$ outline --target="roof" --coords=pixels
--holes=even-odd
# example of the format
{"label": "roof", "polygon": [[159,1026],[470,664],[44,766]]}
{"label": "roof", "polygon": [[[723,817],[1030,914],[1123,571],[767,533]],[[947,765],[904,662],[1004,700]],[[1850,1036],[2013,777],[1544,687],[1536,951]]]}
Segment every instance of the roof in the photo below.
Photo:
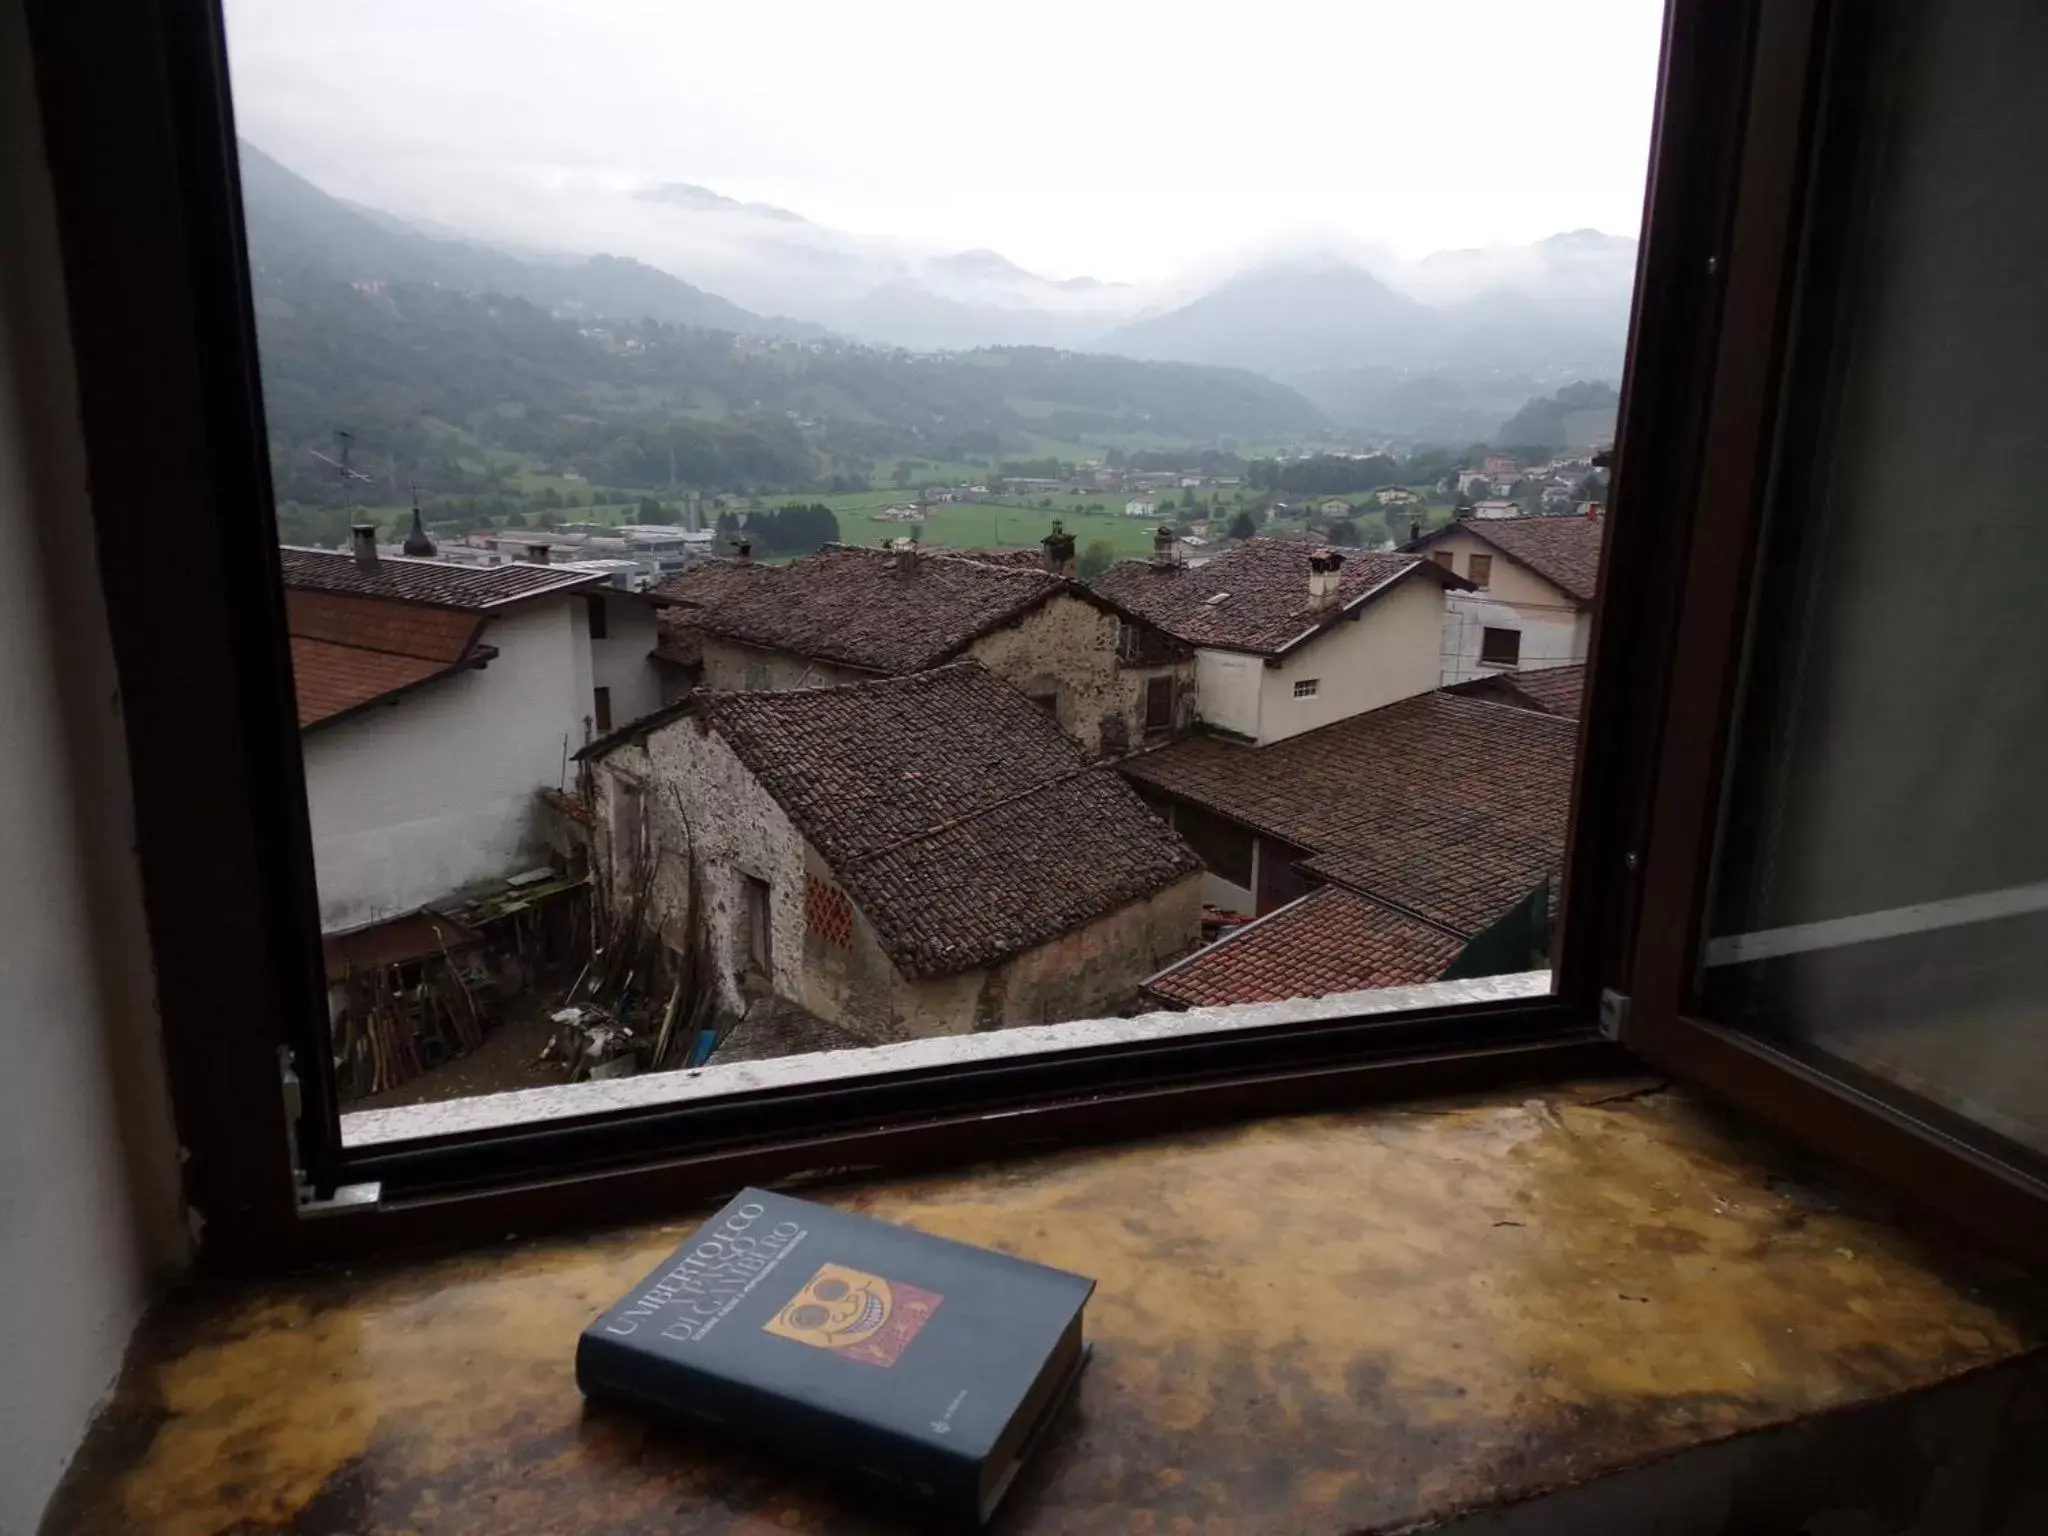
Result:
{"label": "roof", "polygon": [[346,932],[322,935],[324,974],[334,979],[353,971],[367,971],[448,953],[483,942],[483,934],[449,917],[424,908]]}
{"label": "roof", "polygon": [[1417,551],[1460,531],[1471,534],[1557,586],[1580,607],[1590,607],[1597,594],[1604,523],[1597,519],[1574,514],[1549,516],[1539,515],[1486,520],[1476,519],[1455,521],[1404,547]]}
{"label": "roof", "polygon": [[1189,644],[1269,655],[1283,654],[1410,577],[1464,589],[1471,584],[1417,555],[1338,550],[1342,558],[1336,603],[1312,608],[1309,597],[1310,560],[1318,546],[1267,537],[1248,539],[1199,566],[1132,560],[1119,561],[1092,583],[1098,592]]}
{"label": "roof", "polygon": [[484,612],[544,595],[605,586],[603,574],[536,564],[510,563],[493,566],[460,565],[437,559],[381,555],[373,565],[360,562],[351,554],[284,545],[280,551],[284,587],[379,597],[410,603]]}
{"label": "roof", "polygon": [[1438,980],[1462,948],[1461,940],[1345,888],[1333,885],[1322,887],[1244,927],[1149,979],[1145,989],[1168,1003],[1197,1006],[1279,1001]]}
{"label": "roof", "polygon": [[1506,671],[1487,675],[1449,687],[1448,692],[1575,719],[1579,718],[1586,671],[1585,664],[1579,664],[1526,671]]}
{"label": "roof", "polygon": [[1062,591],[1093,598],[1082,587],[1039,569],[1028,570],[925,552],[894,552],[830,545],[819,553],[777,567],[732,561],[706,562],[660,584],[656,594],[664,601],[691,605],[703,633],[742,643],[789,652],[887,675],[899,675],[938,667],[986,633],[1011,623]]}
{"label": "roof", "polygon": [[297,589],[286,590],[287,622],[300,729],[330,722],[377,701],[489,660],[496,652],[479,642],[485,620],[471,613],[371,597]]}
{"label": "roof", "polygon": [[933,549],[926,552],[949,558],[959,558],[1018,570],[1044,571],[1046,556],[1042,547],[1034,545],[1019,548],[983,549]]}
{"label": "roof", "polygon": [[1043,711],[974,662],[964,662],[908,677],[780,693],[699,694],[699,718],[720,733],[826,861],[905,976],[942,975],[986,966],[1164,888],[1201,868],[1194,854],[1110,768],[1093,766]]}
{"label": "roof", "polygon": [[1561,866],[1578,728],[1567,719],[1440,691],[1422,695],[1261,747],[1199,735],[1120,763],[1121,770],[1144,785],[1209,809],[1311,853],[1303,867],[1311,876],[1344,885],[1453,934],[1469,936],[1482,930]]}

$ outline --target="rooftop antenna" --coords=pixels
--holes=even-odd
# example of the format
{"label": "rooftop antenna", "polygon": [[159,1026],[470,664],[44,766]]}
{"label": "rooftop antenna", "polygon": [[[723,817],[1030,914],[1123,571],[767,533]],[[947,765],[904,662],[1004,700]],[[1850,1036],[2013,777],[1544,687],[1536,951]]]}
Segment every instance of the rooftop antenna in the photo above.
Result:
{"label": "rooftop antenna", "polygon": [[350,522],[354,522],[355,500],[353,490],[353,482],[371,483],[373,477],[354,469],[349,462],[354,436],[353,432],[338,428],[334,433],[338,457],[332,457],[317,450],[308,450],[311,456],[335,469],[344,493],[345,506],[351,515]]}

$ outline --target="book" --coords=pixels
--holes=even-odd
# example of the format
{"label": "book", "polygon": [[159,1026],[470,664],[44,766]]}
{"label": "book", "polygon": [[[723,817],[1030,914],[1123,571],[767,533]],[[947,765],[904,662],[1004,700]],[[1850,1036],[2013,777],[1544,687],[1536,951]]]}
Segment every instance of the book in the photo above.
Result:
{"label": "book", "polygon": [[752,1187],[741,1192],[631,1292],[583,1331],[576,1352],[576,1378],[583,1393],[749,1442],[794,1460],[881,1486],[937,1512],[985,1522],[1087,1363],[1082,1311],[1095,1282],[1079,1275]]}

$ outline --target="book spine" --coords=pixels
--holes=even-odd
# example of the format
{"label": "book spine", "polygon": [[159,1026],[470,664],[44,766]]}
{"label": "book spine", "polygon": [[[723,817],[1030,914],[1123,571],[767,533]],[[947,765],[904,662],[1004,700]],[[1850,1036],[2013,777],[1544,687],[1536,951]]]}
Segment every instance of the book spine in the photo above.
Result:
{"label": "book spine", "polygon": [[699,1429],[747,1443],[794,1464],[824,1468],[887,1490],[928,1508],[972,1521],[979,1519],[979,1467],[974,1461],[874,1424],[603,1339],[586,1336],[578,1342],[576,1380],[584,1395],[642,1410],[684,1428]]}

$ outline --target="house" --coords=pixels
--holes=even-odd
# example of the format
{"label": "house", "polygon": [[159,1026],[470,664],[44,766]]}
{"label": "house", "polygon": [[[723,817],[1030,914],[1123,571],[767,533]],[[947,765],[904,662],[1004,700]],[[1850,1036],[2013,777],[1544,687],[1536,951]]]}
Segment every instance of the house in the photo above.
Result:
{"label": "house", "polygon": [[1522,516],[1522,508],[1510,499],[1482,499],[1474,505],[1472,516],[1482,520],[1496,520]]}
{"label": "house", "polygon": [[644,886],[650,925],[672,951],[708,953],[726,1011],[739,1011],[743,994],[771,993],[867,1043],[1098,1015],[1132,998],[1143,978],[1199,941],[1201,863],[1110,767],[1096,765],[1025,696],[975,661],[959,662],[902,677],[767,694],[702,692],[590,747],[599,877],[616,902]]}
{"label": "house", "polygon": [[1587,658],[1600,567],[1603,524],[1596,516],[1533,516],[1489,521],[1463,520],[1411,541],[1406,547],[1467,578],[1473,589],[1455,594],[1447,601],[1441,683],[1451,685],[1498,670],[1534,670],[1582,662]]}
{"label": "house", "polygon": [[1482,470],[1466,468],[1458,471],[1456,490],[1460,496],[1470,495],[1475,489],[1491,491],[1488,475]]}
{"label": "house", "polygon": [[[1075,538],[1056,527],[1034,569],[927,550],[880,551],[839,545],[778,567],[743,561],[708,562],[656,589],[656,599],[673,607],[663,633],[695,629],[697,682],[734,691],[771,691],[907,675],[963,658],[976,659],[1039,704],[1092,755],[1117,754],[1184,729],[1192,720],[1193,653],[1072,577]],[[687,654],[679,637],[663,646],[683,665]]]}
{"label": "house", "polygon": [[1495,454],[1484,455],[1481,467],[1483,473],[1491,479],[1508,480],[1515,479],[1517,472],[1517,463],[1513,458]]}
{"label": "house", "polygon": [[1157,506],[1154,502],[1142,499],[1128,500],[1123,509],[1123,516],[1138,518],[1154,518],[1157,514]]}
{"label": "house", "polygon": [[[1577,731],[1573,720],[1438,690],[1261,747],[1200,734],[1124,762],[1121,770],[1204,860],[1206,902],[1222,909],[1267,918],[1147,983],[1154,995],[1176,1002],[1253,1001],[1438,979],[1476,940],[1523,911],[1561,868]],[[1525,952],[1508,968],[1529,968]]]}
{"label": "house", "polygon": [[1195,651],[1196,718],[1207,728],[1260,744],[1277,741],[1438,686],[1447,591],[1470,585],[1447,568],[1416,556],[1326,549],[1277,538],[1255,536],[1196,566],[1165,556],[1119,562],[1094,581],[1095,590]]}
{"label": "house", "polygon": [[1317,510],[1325,515],[1335,517],[1347,517],[1354,511],[1351,503],[1341,498],[1331,497],[1317,503]]}
{"label": "house", "polygon": [[280,551],[322,930],[343,931],[420,908],[474,882],[548,862],[537,792],[561,784],[569,755],[598,734],[659,707],[661,681],[648,659],[656,641],[654,612],[646,600],[607,586],[602,575],[529,562],[485,568],[378,554],[366,528],[354,554],[288,547]]}
{"label": "house", "polygon": [[1405,487],[1396,486],[1383,488],[1376,493],[1376,500],[1381,507],[1415,505],[1421,500],[1417,493]]}

